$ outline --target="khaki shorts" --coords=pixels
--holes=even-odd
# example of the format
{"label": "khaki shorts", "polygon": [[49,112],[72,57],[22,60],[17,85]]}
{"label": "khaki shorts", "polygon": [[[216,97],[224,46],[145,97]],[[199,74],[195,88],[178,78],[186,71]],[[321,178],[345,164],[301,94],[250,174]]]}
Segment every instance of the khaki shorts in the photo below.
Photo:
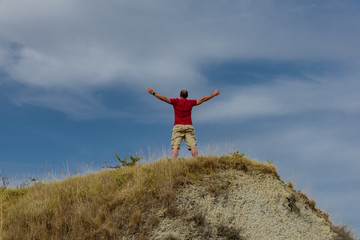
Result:
{"label": "khaki shorts", "polygon": [[180,149],[180,147],[182,139],[184,139],[186,144],[187,144],[189,150],[197,146],[195,135],[195,131],[192,125],[175,125],[173,129],[172,134],[171,144],[172,148],[175,147],[176,147]]}

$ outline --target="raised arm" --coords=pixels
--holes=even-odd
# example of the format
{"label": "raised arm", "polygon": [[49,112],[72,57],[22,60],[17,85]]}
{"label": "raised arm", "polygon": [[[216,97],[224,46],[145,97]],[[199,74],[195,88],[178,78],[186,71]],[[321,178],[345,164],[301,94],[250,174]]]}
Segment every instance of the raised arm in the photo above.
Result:
{"label": "raised arm", "polygon": [[153,89],[151,88],[147,88],[147,92],[152,95],[153,95],[158,98],[158,99],[168,103],[171,104],[171,103],[170,99],[165,96],[158,93],[155,93]]}
{"label": "raised arm", "polygon": [[197,101],[196,105],[199,105],[206,101],[207,101],[216,96],[220,94],[220,91],[219,90],[215,90],[214,93],[203,97],[199,99],[197,99]]}

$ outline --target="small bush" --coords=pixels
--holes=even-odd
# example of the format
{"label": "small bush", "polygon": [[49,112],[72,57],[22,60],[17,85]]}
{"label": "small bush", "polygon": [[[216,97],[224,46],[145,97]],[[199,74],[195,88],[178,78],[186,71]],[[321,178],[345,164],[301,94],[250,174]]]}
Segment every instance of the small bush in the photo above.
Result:
{"label": "small bush", "polygon": [[[119,155],[120,154],[115,154],[115,156],[117,160],[120,164],[121,165],[117,164],[114,166],[107,165],[106,168],[117,169],[127,167],[135,166],[140,159],[142,158],[138,157],[129,156],[130,160],[130,162],[126,156],[124,159],[121,159]],[[107,164],[106,161],[103,163]]]}
{"label": "small bush", "polygon": [[207,189],[208,191],[216,196],[218,196],[227,192],[229,187],[231,183],[230,181],[222,182],[215,181],[215,182],[210,183],[209,187]]}
{"label": "small bush", "polygon": [[242,236],[240,236],[240,233],[241,229],[237,229],[231,228],[228,227],[223,225],[224,224],[219,224],[219,226],[217,226],[217,234],[219,237],[223,237],[227,239],[228,240],[244,240],[246,239]]}
{"label": "small bush", "polygon": [[235,159],[239,159],[245,157],[245,153],[239,153],[239,151],[237,151],[233,153],[230,153],[230,156]]}
{"label": "small bush", "polygon": [[266,161],[269,165],[273,165],[273,160],[266,160]]}
{"label": "small bush", "polygon": [[202,213],[198,213],[194,215],[190,220],[196,222],[194,223],[198,226],[203,226],[205,223],[205,218],[203,214]]}
{"label": "small bush", "polygon": [[333,226],[332,229],[337,235],[333,240],[355,240],[353,233],[351,231],[348,226],[344,225],[342,226]]}
{"label": "small bush", "polygon": [[166,210],[166,213],[168,217],[173,218],[174,218],[179,215],[179,210],[172,204],[168,206]]}
{"label": "small bush", "polygon": [[299,190],[298,189],[298,194],[304,199],[305,199],[306,204],[310,207],[313,211],[321,213],[321,211],[317,209],[316,208],[316,201],[314,200],[310,200],[307,196],[307,195],[303,193]]}

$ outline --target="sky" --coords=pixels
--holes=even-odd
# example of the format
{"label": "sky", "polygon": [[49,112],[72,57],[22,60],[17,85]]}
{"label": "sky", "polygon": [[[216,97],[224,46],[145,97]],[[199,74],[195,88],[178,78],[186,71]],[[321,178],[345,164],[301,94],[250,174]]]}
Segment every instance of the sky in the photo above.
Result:
{"label": "sky", "polygon": [[[156,0],[110,0],[106,1],[84,0],[0,0],[0,173],[11,179],[13,185],[19,184],[29,177],[43,179],[47,177],[81,173],[101,169],[105,162],[115,164],[114,152],[122,156],[141,155],[147,162],[171,154],[170,138],[174,119],[172,106],[160,101],[146,92],[146,88],[151,87],[157,92],[171,98],[178,97],[181,89],[188,89],[190,99],[198,99],[219,89],[220,95],[193,109],[193,118],[199,153],[205,155],[220,155],[237,151],[261,162],[272,160],[284,181],[292,181],[298,189],[315,199],[319,208],[328,213],[335,224],[348,224],[356,234],[360,234],[360,174],[360,47],[360,0],[304,0],[300,1],[272,0],[200,0],[196,1]],[[183,141],[180,156],[190,156]]]}

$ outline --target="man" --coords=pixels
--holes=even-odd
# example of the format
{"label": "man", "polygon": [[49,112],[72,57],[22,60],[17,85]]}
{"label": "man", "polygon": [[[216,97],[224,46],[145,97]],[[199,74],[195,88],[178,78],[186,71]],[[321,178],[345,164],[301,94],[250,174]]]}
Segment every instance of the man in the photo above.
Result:
{"label": "man", "polygon": [[187,145],[189,150],[191,150],[192,156],[194,157],[198,155],[194,128],[193,128],[192,124],[191,113],[193,107],[201,104],[220,94],[220,90],[215,90],[213,94],[208,95],[196,100],[188,100],[188,91],[183,89],[180,93],[180,98],[172,98],[170,99],[158,93],[155,93],[152,88],[147,88],[147,92],[153,95],[158,98],[158,99],[170,104],[173,105],[175,118],[174,126],[172,134],[171,144],[172,148],[172,157],[173,159],[177,158],[179,151],[182,139],[184,139]]}

